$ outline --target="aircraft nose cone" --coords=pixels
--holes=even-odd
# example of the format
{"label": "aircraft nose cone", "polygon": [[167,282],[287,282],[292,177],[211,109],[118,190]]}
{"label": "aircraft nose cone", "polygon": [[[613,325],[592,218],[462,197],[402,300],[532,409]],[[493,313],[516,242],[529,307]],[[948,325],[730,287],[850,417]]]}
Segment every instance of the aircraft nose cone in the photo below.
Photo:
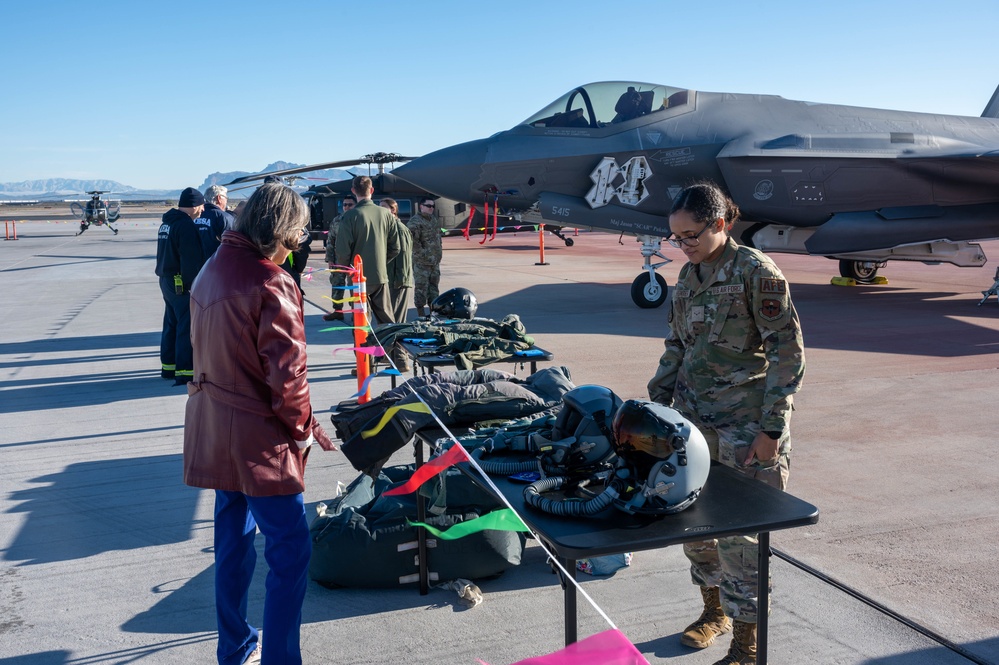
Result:
{"label": "aircraft nose cone", "polygon": [[480,180],[482,167],[486,160],[488,149],[488,139],[482,139],[445,148],[428,154],[394,169],[393,174],[419,187],[437,195],[470,203],[480,203],[483,199],[483,193],[473,189],[473,184]]}

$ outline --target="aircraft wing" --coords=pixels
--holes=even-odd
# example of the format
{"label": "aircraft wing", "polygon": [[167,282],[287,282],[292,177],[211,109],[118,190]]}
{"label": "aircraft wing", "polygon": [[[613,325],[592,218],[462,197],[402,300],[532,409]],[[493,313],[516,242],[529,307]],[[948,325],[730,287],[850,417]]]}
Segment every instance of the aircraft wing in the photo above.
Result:
{"label": "aircraft wing", "polygon": [[999,204],[990,203],[959,206],[917,206],[884,208],[869,211],[837,213],[819,227],[804,244],[810,254],[827,256],[882,249],[940,240],[963,241],[999,238]]}

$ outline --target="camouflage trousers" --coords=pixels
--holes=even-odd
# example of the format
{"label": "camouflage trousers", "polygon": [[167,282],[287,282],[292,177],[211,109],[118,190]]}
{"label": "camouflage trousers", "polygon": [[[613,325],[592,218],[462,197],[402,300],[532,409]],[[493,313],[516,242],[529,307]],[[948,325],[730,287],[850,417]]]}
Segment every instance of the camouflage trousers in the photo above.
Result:
{"label": "camouflage trousers", "polygon": [[433,302],[439,295],[440,270],[439,265],[422,265],[414,263],[413,268],[414,286],[413,290],[414,304],[417,308],[423,307]]}
{"label": "camouflage trousers", "polygon": [[[331,296],[333,300],[343,300],[345,292],[343,288],[346,284],[347,280],[347,274],[343,272],[329,272],[329,278],[332,288]],[[333,310],[340,310],[344,308],[344,304],[335,302],[332,304]]]}
{"label": "camouflage trousers", "polygon": [[[756,623],[758,610],[758,538],[753,536],[736,536],[713,540],[688,543],[683,546],[684,552],[691,563],[691,578],[695,585],[706,587],[719,586],[723,610],[728,617],[747,623]],[[715,429],[697,424],[708,443],[713,459],[782,491],[786,489],[789,473],[789,434],[786,429],[780,441],[777,459],[762,463],[755,461],[747,467],[743,465],[749,448],[758,431],[752,428]],[[768,589],[773,582],[768,579]]]}

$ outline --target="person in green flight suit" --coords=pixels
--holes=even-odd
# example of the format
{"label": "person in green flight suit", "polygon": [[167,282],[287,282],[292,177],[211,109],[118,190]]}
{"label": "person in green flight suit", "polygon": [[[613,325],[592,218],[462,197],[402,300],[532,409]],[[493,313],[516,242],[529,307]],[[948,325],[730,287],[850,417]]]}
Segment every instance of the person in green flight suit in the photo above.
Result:
{"label": "person in green flight suit", "polygon": [[363,273],[366,283],[367,300],[376,321],[380,324],[395,322],[390,300],[388,262],[400,253],[399,233],[395,218],[390,211],[377,205],[371,200],[373,185],[370,176],[356,176],[352,183],[352,191],[359,201],[354,208],[343,214],[337,233],[335,248],[336,263],[340,265],[352,265],[355,255],[361,256]]}

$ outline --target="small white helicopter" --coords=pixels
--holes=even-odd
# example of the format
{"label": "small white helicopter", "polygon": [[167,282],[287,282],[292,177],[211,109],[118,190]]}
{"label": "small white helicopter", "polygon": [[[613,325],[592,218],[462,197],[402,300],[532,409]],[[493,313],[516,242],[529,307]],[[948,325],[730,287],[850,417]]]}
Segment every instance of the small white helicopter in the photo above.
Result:
{"label": "small white helicopter", "polygon": [[80,229],[76,235],[78,236],[88,229],[91,224],[99,226],[106,225],[116,236],[119,232],[112,224],[117,221],[120,215],[120,201],[112,201],[108,199],[102,199],[101,195],[109,192],[98,190],[85,192],[92,197],[84,206],[77,202],[73,202],[70,207],[73,214],[81,220]]}

